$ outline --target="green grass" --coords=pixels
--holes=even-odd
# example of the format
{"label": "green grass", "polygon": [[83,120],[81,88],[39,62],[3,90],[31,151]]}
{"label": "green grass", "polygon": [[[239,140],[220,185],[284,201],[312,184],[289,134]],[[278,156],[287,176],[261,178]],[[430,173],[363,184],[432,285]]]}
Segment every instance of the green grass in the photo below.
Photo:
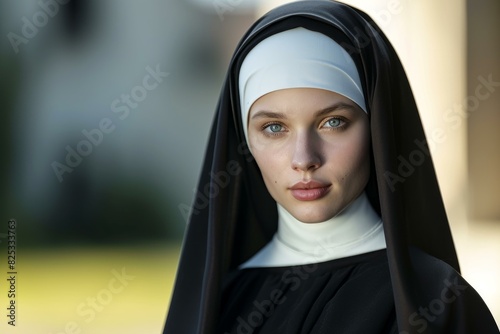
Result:
{"label": "green grass", "polygon": [[[165,319],[179,255],[179,244],[167,246],[162,246],[91,248],[80,248],[19,251],[17,269],[17,312],[16,327],[7,325],[8,288],[6,280],[0,281],[0,303],[2,311],[0,326],[0,333],[47,334],[80,334],[87,333],[96,334],[161,333]],[[123,272],[130,277],[121,282],[115,278],[115,274]]]}

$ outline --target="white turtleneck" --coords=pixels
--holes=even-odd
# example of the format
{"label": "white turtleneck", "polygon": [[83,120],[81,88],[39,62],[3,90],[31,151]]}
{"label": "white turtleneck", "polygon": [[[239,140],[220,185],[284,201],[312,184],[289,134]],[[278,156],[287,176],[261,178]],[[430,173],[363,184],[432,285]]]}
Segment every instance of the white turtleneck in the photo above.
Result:
{"label": "white turtleneck", "polygon": [[304,223],[296,219],[286,210],[278,204],[278,229],[271,241],[249,260],[242,264],[239,268],[262,267],[274,267],[312,264],[366,253],[386,248],[384,233],[381,219],[373,209],[366,196],[363,192],[359,197],[340,213],[334,217],[326,221],[318,223]]}

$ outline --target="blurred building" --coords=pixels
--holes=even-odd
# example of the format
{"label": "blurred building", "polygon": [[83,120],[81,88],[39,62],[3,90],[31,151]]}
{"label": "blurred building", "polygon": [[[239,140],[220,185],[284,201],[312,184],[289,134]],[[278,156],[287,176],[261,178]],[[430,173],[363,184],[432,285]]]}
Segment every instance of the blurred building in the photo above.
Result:
{"label": "blurred building", "polygon": [[[11,203],[10,213],[32,227],[26,231],[35,243],[79,240],[103,242],[182,235],[186,223],[177,207],[182,203],[190,205],[204,152],[204,148],[221,82],[222,59],[217,16],[209,15],[192,3],[173,0],[126,1],[56,0],[1,3],[2,31],[1,60],[4,112],[2,149],[5,162],[2,176],[5,184],[2,195],[5,203]],[[149,89],[143,88],[145,79]]]}

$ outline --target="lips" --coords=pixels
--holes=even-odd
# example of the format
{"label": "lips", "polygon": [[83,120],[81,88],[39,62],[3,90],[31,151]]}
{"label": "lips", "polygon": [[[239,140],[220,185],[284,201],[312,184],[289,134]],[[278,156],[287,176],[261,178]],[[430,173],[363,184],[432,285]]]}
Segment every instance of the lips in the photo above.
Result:
{"label": "lips", "polygon": [[299,182],[289,188],[294,198],[301,201],[311,201],[319,199],[325,196],[329,191],[331,185],[312,180],[307,182]]}

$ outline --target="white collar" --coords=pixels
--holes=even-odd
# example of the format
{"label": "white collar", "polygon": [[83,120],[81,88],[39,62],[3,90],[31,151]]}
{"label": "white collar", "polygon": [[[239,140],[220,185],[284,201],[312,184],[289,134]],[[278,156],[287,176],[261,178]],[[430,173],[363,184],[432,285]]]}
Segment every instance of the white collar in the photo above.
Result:
{"label": "white collar", "polygon": [[303,223],[296,219],[286,210],[278,204],[278,230],[270,242],[248,261],[242,264],[239,268],[260,267],[272,267],[300,265],[322,262],[370,252],[386,248],[382,221],[372,207],[364,192],[357,199],[336,216],[324,222],[316,223]]}

